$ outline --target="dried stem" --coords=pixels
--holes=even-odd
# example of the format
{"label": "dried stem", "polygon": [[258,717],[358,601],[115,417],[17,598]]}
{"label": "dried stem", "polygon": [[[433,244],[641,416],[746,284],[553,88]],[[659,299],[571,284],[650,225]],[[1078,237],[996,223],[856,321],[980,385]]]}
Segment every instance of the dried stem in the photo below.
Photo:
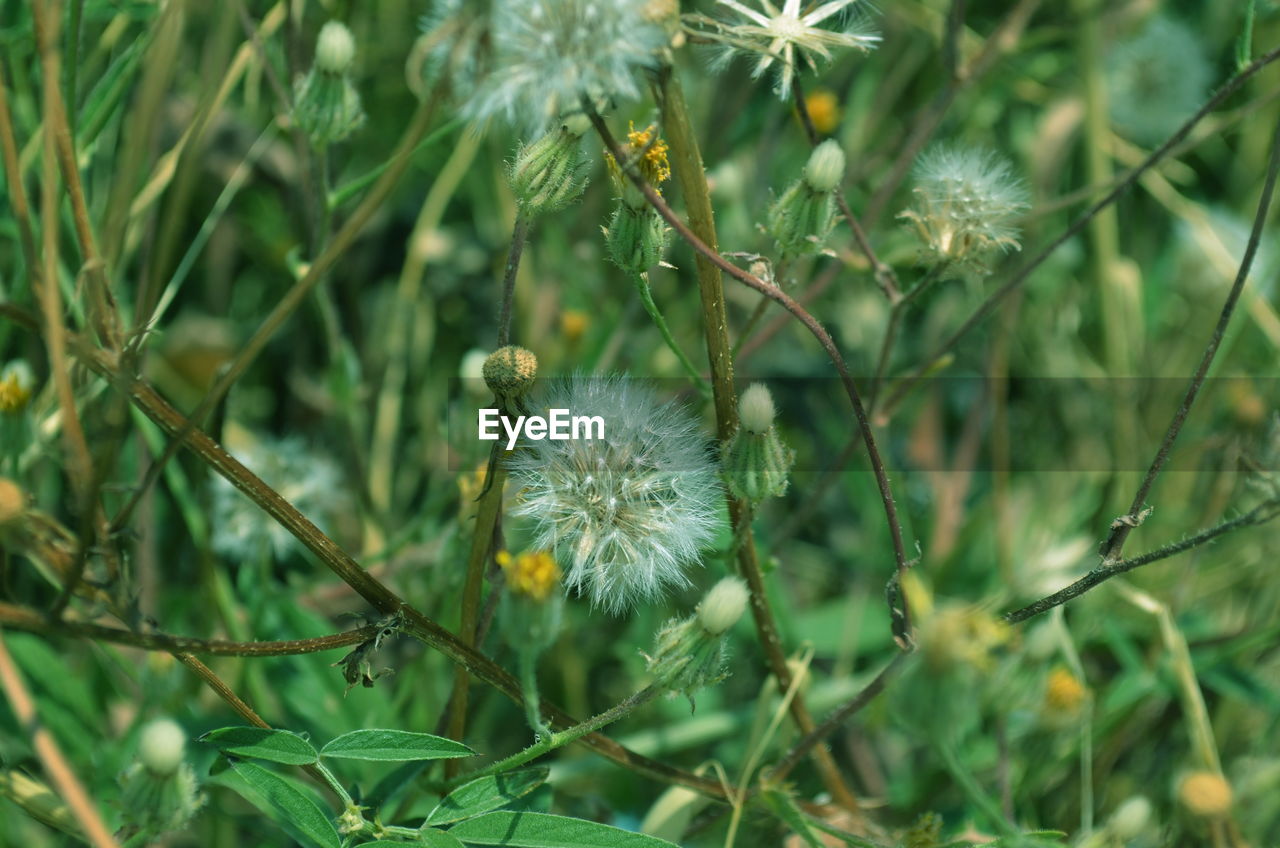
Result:
{"label": "dried stem", "polygon": [[31,733],[33,747],[46,772],[61,796],[71,810],[89,843],[97,848],[119,848],[92,800],[72,770],[53,736],[40,724],[33,701],[8,651],[0,631],[0,685],[20,725]]}

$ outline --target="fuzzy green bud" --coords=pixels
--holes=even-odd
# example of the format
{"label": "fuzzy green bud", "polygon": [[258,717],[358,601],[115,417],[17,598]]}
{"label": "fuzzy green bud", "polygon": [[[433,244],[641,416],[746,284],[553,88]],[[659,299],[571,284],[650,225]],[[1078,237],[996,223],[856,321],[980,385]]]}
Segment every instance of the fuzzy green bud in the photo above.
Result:
{"label": "fuzzy green bud", "polygon": [[537,358],[530,350],[514,345],[508,345],[490,354],[482,366],[482,374],[486,384],[500,402],[504,404],[522,399],[533,386],[537,373]]}
{"label": "fuzzy green bud", "polygon": [[706,595],[694,615],[684,619],[672,619],[660,629],[655,638],[655,654],[647,657],[648,669],[662,686],[674,692],[680,692],[691,698],[700,689],[718,682],[726,677],[725,665],[727,649],[725,634],[740,617],[747,606],[748,591],[739,578],[731,577],[722,580]]}
{"label": "fuzzy green bud", "polygon": [[722,469],[727,486],[733,495],[757,503],[770,496],[781,496],[787,489],[789,472],[794,460],[794,452],[784,444],[773,423],[775,412],[772,398],[766,387],[760,384],[753,384],[743,394],[739,403],[740,427],[726,447],[722,456]]}
{"label": "fuzzy green bud", "polygon": [[668,230],[660,214],[650,206],[635,207],[625,202],[620,202],[615,210],[605,233],[609,258],[615,265],[634,275],[642,274],[661,262],[668,239]]}
{"label": "fuzzy green bud", "polygon": [[839,185],[843,177],[845,168],[845,154],[835,140],[827,140],[816,147],[810,156],[804,168],[803,177],[805,182],[813,191],[821,193],[830,193]]}
{"label": "fuzzy green bud", "polygon": [[580,135],[591,125],[584,116],[573,116],[533,142],[522,146],[509,172],[509,182],[518,202],[528,213],[537,214],[562,208],[578,198],[587,183],[584,177],[586,163],[581,153]]}
{"label": "fuzzy green bud", "polygon": [[295,83],[293,118],[315,147],[321,148],[344,139],[362,125],[365,119],[359,94],[350,78],[350,70],[355,52],[355,43],[349,30],[340,22],[330,21],[322,28],[318,38],[314,63],[310,72]]}
{"label": "fuzzy green bud", "polygon": [[797,256],[817,252],[833,228],[835,221],[835,204],[831,191],[817,191],[803,178],[794,182],[769,208],[766,222],[768,231],[773,237],[784,256]]}
{"label": "fuzzy green bud", "polygon": [[194,771],[184,760],[186,733],[175,723],[167,719],[153,722],[143,729],[139,744],[138,759],[119,777],[123,817],[128,824],[153,836],[184,828],[203,803]]}
{"label": "fuzzy green bud", "polygon": [[329,21],[321,28],[317,41],[315,56],[315,66],[323,72],[334,74],[344,74],[350,69],[355,53],[355,42],[350,30],[339,21]]}

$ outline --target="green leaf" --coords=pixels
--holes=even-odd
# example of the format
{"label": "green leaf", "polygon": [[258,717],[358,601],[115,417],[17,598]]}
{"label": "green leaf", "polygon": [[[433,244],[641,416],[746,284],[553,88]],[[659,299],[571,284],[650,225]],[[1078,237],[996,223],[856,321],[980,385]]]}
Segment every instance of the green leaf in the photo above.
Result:
{"label": "green leaf", "polygon": [[1245,8],[1243,25],[1236,42],[1236,67],[1237,73],[1245,69],[1251,63],[1252,45],[1256,0],[1249,0]]}
{"label": "green leaf", "polygon": [[243,779],[260,798],[249,798],[256,803],[260,800],[280,814],[308,843],[321,848],[342,848],[341,840],[328,814],[311,798],[279,776],[257,765],[241,761],[233,761],[231,765],[234,772]]}
{"label": "green leaf", "polygon": [[593,822],[560,816],[536,813],[493,812],[456,825],[448,832],[469,845],[500,846],[514,846],[518,848],[679,848],[668,841]]}
{"label": "green leaf", "polygon": [[209,731],[198,740],[214,747],[222,753],[240,757],[259,759],[289,765],[304,765],[316,763],[318,756],[317,752],[309,742],[291,731],[248,727],[228,727]]}
{"label": "green leaf", "polygon": [[394,762],[464,757],[474,755],[474,751],[461,743],[429,734],[386,729],[368,729],[354,731],[335,738],[323,747],[319,755],[323,757]]}
{"label": "green leaf", "polygon": [[543,767],[539,767],[479,778],[463,785],[446,796],[426,818],[427,825],[438,825],[456,822],[498,809],[526,795],[545,782],[550,769]]}
{"label": "green leaf", "polygon": [[420,833],[420,839],[422,843],[431,848],[463,848],[463,843],[450,833],[445,831],[428,828],[424,828]]}

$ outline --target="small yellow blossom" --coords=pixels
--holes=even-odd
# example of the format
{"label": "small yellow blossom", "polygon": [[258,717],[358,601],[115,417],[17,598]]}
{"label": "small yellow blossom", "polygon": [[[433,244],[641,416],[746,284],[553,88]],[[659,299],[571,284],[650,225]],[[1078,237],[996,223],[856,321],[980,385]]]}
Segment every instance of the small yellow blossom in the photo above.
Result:
{"label": "small yellow blossom", "polygon": [[1179,800],[1193,815],[1209,818],[1221,817],[1229,811],[1232,805],[1233,795],[1230,785],[1220,774],[1210,771],[1196,771],[1188,774],[1181,780],[1177,792]]}
{"label": "small yellow blossom", "polygon": [[[628,158],[639,155],[637,166],[643,179],[657,191],[660,184],[671,178],[671,171],[668,159],[668,144],[656,135],[657,131],[653,125],[638,131],[631,122],[627,138],[627,144],[621,145],[623,154]],[[629,192],[638,193],[621,170],[611,154],[606,153],[605,160],[611,175],[619,189],[625,195]],[[643,205],[643,198],[639,198],[639,204],[634,203],[631,205]]]}
{"label": "small yellow blossom", "polygon": [[0,412],[11,414],[19,412],[29,403],[31,396],[31,390],[28,385],[24,385],[18,373],[13,371],[0,380]]}
{"label": "small yellow blossom", "polygon": [[809,93],[805,99],[805,105],[815,130],[822,134],[828,134],[834,131],[839,125],[841,116],[839,103],[835,94],[828,89],[820,88]]}
{"label": "small yellow blossom", "polygon": [[501,551],[496,555],[496,560],[505,573],[508,585],[515,594],[524,596],[539,602],[546,600],[559,582],[561,573],[552,555],[545,551],[526,552],[513,556],[507,551]]}
{"label": "small yellow blossom", "polygon": [[994,665],[995,652],[1012,640],[1012,631],[1004,621],[976,607],[954,603],[939,605],[935,612],[922,620],[919,627],[919,641],[927,663],[936,670],[965,666],[986,672]]}
{"label": "small yellow blossom", "polygon": [[1080,710],[1088,696],[1088,690],[1079,679],[1066,668],[1058,667],[1053,670],[1048,677],[1044,699],[1045,709],[1057,715],[1074,715]]}
{"label": "small yellow blossom", "polygon": [[560,321],[561,331],[567,343],[571,345],[575,344],[581,340],[589,324],[589,316],[585,311],[569,309],[563,312]]}
{"label": "small yellow blossom", "polygon": [[477,465],[474,470],[461,473],[457,480],[459,492],[459,519],[465,521],[475,516],[477,508],[476,502],[483,491],[487,475],[487,460]]}

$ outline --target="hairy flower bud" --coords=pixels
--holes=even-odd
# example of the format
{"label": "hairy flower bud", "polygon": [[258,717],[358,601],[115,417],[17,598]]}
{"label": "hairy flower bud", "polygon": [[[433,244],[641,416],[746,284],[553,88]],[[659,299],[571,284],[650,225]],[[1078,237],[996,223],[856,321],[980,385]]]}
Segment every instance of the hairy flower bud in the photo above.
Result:
{"label": "hairy flower bud", "polygon": [[725,447],[722,457],[722,472],[732,495],[757,503],[770,496],[781,496],[787,489],[789,472],[794,460],[794,451],[784,444],[773,423],[775,412],[772,398],[767,388],[761,384],[753,384],[743,394],[739,402],[740,427]]}
{"label": "hairy flower bud", "polygon": [[343,24],[331,20],[322,28],[318,38],[314,64],[310,72],[295,83],[293,119],[306,134],[314,147],[321,148],[344,139],[362,125],[365,119],[359,95],[350,78],[350,68],[355,54],[355,44],[350,32]]}
{"label": "hairy flower bud", "polygon": [[712,635],[719,635],[730,629],[742,615],[749,599],[749,594],[746,584],[738,577],[726,577],[717,583],[707,594],[697,608],[699,621],[704,629]]}
{"label": "hairy flower bud", "polygon": [[649,206],[635,207],[620,201],[611,218],[609,226],[604,230],[609,258],[615,265],[633,275],[638,275],[647,271],[660,263],[668,241],[669,232],[660,214]]}
{"label": "hairy flower bud", "polygon": [[804,168],[803,177],[808,186],[816,192],[832,192],[840,183],[843,178],[846,160],[844,152],[835,140],[829,139],[816,147],[811,154]]}
{"label": "hairy flower bud", "polygon": [[586,117],[578,116],[568,120],[520,149],[509,173],[509,179],[512,190],[523,209],[533,215],[561,208],[578,198],[586,184],[584,177],[586,163],[581,154],[580,136],[590,124],[583,125]]}
{"label": "hairy flower bud", "polygon": [[183,828],[203,803],[195,773],[184,760],[186,734],[174,721],[164,719],[153,722],[143,729],[139,743],[138,760],[120,775],[122,816],[129,825],[152,836]]}
{"label": "hairy flower bud", "polygon": [[315,56],[315,65],[321,71],[332,74],[343,74],[350,69],[355,53],[355,42],[350,30],[340,21],[329,21],[321,28],[317,41]]}
{"label": "hairy flower bud", "polygon": [[505,404],[522,399],[533,386],[537,372],[537,358],[530,350],[514,345],[508,345],[490,354],[483,364],[482,372],[485,383],[501,403]]}

